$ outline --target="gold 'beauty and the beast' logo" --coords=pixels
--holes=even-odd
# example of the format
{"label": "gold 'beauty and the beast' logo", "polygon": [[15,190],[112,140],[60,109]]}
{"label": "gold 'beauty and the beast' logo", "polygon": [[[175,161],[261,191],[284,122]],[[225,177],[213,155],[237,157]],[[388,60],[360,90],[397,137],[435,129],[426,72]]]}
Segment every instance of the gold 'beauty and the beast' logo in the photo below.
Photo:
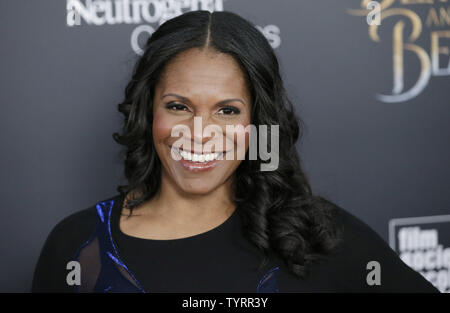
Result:
{"label": "gold 'beauty and the beast' logo", "polygon": [[[376,98],[384,102],[390,103],[407,101],[417,96],[427,86],[431,76],[450,76],[450,60],[445,68],[440,65],[440,60],[449,59],[449,45],[445,46],[442,41],[450,39],[450,6],[444,7],[450,0],[384,0],[380,1],[362,0],[360,9],[348,9],[349,14],[357,16],[367,16],[369,38],[375,42],[380,42],[378,31],[384,19],[396,17],[392,33],[393,69],[393,87],[391,95],[377,94]],[[404,88],[404,50],[411,51],[420,63],[420,72],[412,87]],[[416,40],[425,33],[430,36],[430,49],[428,54],[426,49],[416,44]],[[427,31],[423,30],[422,21],[415,9],[423,10],[426,5],[426,16],[424,20]],[[378,14],[376,23],[369,23],[369,16],[374,13]],[[411,24],[411,34],[404,34],[406,22]],[[392,7],[397,2],[398,6]]]}

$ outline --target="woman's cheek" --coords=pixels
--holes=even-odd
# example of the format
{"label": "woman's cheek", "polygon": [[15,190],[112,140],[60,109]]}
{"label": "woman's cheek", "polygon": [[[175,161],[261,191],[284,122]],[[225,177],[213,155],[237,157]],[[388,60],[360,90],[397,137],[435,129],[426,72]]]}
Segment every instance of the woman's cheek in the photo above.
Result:
{"label": "woman's cheek", "polygon": [[[251,130],[249,126],[250,125],[244,125],[244,128],[241,132],[240,130],[239,136],[242,138],[244,138],[243,143],[239,143],[237,144],[242,146],[241,147],[243,155],[242,155],[241,159],[244,159],[245,155],[246,151],[247,152],[249,145],[250,134],[249,133]],[[246,131],[247,130],[249,131]]]}
{"label": "woman's cheek", "polygon": [[231,142],[226,144],[232,146],[234,150],[234,160],[242,160],[245,158],[245,154],[248,148],[249,144],[250,134],[249,135],[250,127],[245,124],[239,124],[239,128],[236,124],[234,128],[234,132],[227,134],[227,141]]}
{"label": "woman's cheek", "polygon": [[170,139],[171,135],[171,131],[173,126],[174,121],[166,114],[165,113],[158,110],[154,113],[153,124],[153,137],[155,144],[160,143],[168,139]]}

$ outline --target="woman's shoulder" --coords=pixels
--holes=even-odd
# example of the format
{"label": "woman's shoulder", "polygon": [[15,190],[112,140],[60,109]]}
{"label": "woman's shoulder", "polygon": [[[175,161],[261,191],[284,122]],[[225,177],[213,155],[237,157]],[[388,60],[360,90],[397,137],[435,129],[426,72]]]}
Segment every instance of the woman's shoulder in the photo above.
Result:
{"label": "woman's shoulder", "polygon": [[341,243],[333,256],[330,257],[328,261],[333,271],[338,271],[340,282],[350,288],[356,288],[357,290],[387,292],[423,292],[438,291],[421,274],[412,269],[402,261],[398,255],[377,232],[373,229],[364,221],[340,206],[333,204],[336,213],[334,216],[336,223],[340,223],[342,230]]}
{"label": "woman's shoulder", "polygon": [[50,235],[58,236],[59,235],[68,235],[68,236],[77,234],[81,237],[92,231],[96,224],[98,219],[98,213],[97,208],[100,203],[109,201],[114,198],[109,198],[104,200],[94,203],[88,207],[78,210],[63,218],[55,225],[51,231]]}
{"label": "woman's shoulder", "polygon": [[81,246],[91,238],[95,233],[96,227],[99,220],[98,209],[98,205],[115,199],[119,196],[118,195],[96,202],[86,208],[77,211],[63,218],[52,227],[44,243],[39,256],[35,270],[32,289],[34,291],[64,290],[66,286],[65,281],[61,279],[64,278],[67,271],[67,263],[73,260]]}
{"label": "woman's shoulder", "polygon": [[66,244],[72,242],[76,243],[80,240],[87,239],[87,237],[91,236],[94,231],[98,221],[104,218],[103,213],[105,208],[113,205],[114,201],[118,199],[121,195],[113,195],[115,196],[100,200],[85,208],[74,212],[60,220],[52,229],[48,237],[48,240],[57,241],[63,240]]}
{"label": "woman's shoulder", "polygon": [[96,222],[97,216],[95,205],[92,205],[88,207],[74,212],[67,216],[63,218],[53,226],[52,230],[50,232],[49,237],[61,238],[72,235],[76,235],[82,237],[88,233],[90,233],[95,226]]}

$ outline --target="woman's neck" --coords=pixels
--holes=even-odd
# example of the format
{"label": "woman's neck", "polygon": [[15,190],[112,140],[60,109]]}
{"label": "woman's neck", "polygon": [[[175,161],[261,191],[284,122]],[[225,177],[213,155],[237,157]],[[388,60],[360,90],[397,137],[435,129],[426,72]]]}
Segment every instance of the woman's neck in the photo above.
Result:
{"label": "woman's neck", "polygon": [[150,200],[148,208],[155,214],[169,216],[173,219],[178,221],[207,220],[212,220],[216,219],[220,220],[225,219],[233,213],[235,206],[232,200],[232,186],[230,180],[221,185],[216,189],[207,194],[192,194],[186,193],[179,189],[174,182],[163,177],[161,183],[161,188],[154,198]]}
{"label": "woman's neck", "polygon": [[[231,196],[232,188],[231,180],[223,184],[218,188],[207,194],[198,195],[188,194],[177,188],[175,184],[163,178],[161,182],[161,186],[159,191],[153,198],[134,209],[130,219],[126,218],[122,219],[122,228],[124,232],[140,237],[147,238],[161,238],[166,239],[173,238],[173,236],[182,238],[200,233],[216,227],[228,219],[233,213],[236,208]],[[129,211],[124,209],[122,215],[128,215]]]}

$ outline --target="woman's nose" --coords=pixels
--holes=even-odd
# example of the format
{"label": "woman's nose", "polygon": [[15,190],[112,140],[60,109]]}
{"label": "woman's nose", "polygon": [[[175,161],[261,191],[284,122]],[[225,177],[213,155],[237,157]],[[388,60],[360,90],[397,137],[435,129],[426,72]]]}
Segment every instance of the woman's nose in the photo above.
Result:
{"label": "woman's nose", "polygon": [[210,117],[205,114],[201,114],[203,115],[198,115],[194,116],[194,119],[193,124],[191,130],[192,135],[193,133],[193,140],[198,143],[202,144],[207,141],[211,138],[211,134],[208,134],[208,132],[205,132],[205,128],[207,128],[211,124]]}
{"label": "woman's nose", "polygon": [[223,140],[223,130],[221,126],[215,123],[210,117],[210,116],[205,114],[203,115],[197,114],[199,115],[194,116],[193,120],[190,126],[192,135],[191,139],[191,143],[197,146],[194,150],[199,150],[210,149],[214,146],[219,147],[219,151]]}

